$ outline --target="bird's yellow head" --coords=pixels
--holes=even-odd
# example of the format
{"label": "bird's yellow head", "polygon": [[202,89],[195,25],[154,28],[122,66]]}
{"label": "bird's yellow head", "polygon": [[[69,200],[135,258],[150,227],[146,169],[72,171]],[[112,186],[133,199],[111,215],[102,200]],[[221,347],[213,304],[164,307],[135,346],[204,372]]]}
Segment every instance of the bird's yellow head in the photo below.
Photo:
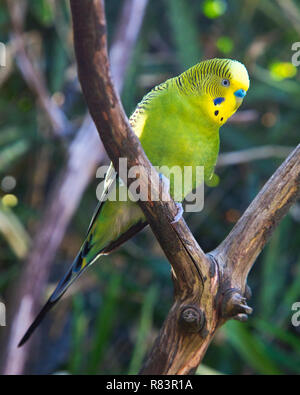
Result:
{"label": "bird's yellow head", "polygon": [[212,121],[220,126],[224,124],[228,118],[232,116],[240,106],[249,88],[250,83],[248,73],[246,67],[241,63],[237,61],[228,59],[219,59],[215,59],[207,60],[199,63],[185,72],[179,78],[183,79],[189,86],[189,90],[197,103],[201,107],[201,111]]}

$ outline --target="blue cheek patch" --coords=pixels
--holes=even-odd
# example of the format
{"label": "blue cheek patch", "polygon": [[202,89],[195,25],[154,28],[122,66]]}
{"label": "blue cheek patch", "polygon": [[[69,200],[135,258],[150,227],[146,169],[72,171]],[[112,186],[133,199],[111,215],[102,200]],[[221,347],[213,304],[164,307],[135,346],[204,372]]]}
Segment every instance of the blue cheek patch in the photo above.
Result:
{"label": "blue cheek patch", "polygon": [[214,104],[214,105],[218,105],[225,101],[225,98],[223,97],[219,97],[213,100]]}

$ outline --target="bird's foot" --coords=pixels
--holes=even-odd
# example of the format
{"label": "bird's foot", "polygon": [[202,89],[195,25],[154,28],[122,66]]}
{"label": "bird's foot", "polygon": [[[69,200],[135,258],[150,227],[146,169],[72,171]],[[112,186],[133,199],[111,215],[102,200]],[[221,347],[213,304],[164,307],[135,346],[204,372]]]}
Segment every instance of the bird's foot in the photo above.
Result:
{"label": "bird's foot", "polygon": [[174,218],[172,222],[170,223],[172,224],[176,224],[174,223],[180,222],[178,221],[182,218],[184,211],[182,204],[183,203],[177,202],[175,202],[175,204],[177,208],[177,213]]}
{"label": "bird's foot", "polygon": [[[178,222],[182,218],[184,211],[182,204],[179,202],[175,202],[175,204],[177,208],[177,213],[174,218],[171,224],[174,224]],[[159,173],[160,181],[161,179],[164,183],[166,188],[167,188],[168,192],[170,192],[170,180],[165,176],[161,173]]]}

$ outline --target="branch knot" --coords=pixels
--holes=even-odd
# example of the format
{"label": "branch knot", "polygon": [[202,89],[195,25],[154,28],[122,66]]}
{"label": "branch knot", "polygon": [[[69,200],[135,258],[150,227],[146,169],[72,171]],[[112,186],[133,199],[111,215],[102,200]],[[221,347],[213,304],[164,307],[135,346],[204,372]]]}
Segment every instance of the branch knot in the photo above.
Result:
{"label": "branch knot", "polygon": [[205,317],[204,313],[201,309],[194,305],[187,305],[182,308],[180,315],[180,323],[181,325],[187,332],[194,333],[200,332],[203,328],[205,323]]}
{"label": "branch knot", "polygon": [[222,303],[221,307],[221,311],[222,317],[227,319],[232,318],[244,322],[248,320],[248,315],[252,313],[253,309],[246,304],[246,298],[242,296],[241,292],[237,289],[231,288],[225,292]]}

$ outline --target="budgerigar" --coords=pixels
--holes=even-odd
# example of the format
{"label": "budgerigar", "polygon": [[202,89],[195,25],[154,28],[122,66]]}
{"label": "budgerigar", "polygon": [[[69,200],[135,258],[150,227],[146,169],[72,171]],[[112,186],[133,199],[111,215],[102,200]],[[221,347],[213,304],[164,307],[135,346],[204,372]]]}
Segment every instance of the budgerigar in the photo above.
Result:
{"label": "budgerigar", "polygon": [[[219,129],[240,106],[249,88],[249,78],[248,73],[244,65],[237,61],[228,59],[211,59],[199,63],[177,77],[170,79],[156,87],[146,95],[137,107],[130,119],[130,123],[134,131],[139,138],[146,153],[153,165],[161,167],[186,166],[204,166],[204,180],[209,181],[213,174],[219,150]],[[60,282],[48,301],[24,336],[19,345],[23,345],[49,310],[62,296],[70,285],[93,263],[102,255],[107,254],[130,238],[144,227],[147,223],[143,213],[138,204],[132,201],[122,201],[100,200],[95,214],[88,229],[87,236],[79,252],[71,266]],[[114,173],[112,166],[106,175],[104,196],[113,188],[124,189],[118,178],[113,177]],[[171,195],[175,193],[171,184],[170,189]]]}

